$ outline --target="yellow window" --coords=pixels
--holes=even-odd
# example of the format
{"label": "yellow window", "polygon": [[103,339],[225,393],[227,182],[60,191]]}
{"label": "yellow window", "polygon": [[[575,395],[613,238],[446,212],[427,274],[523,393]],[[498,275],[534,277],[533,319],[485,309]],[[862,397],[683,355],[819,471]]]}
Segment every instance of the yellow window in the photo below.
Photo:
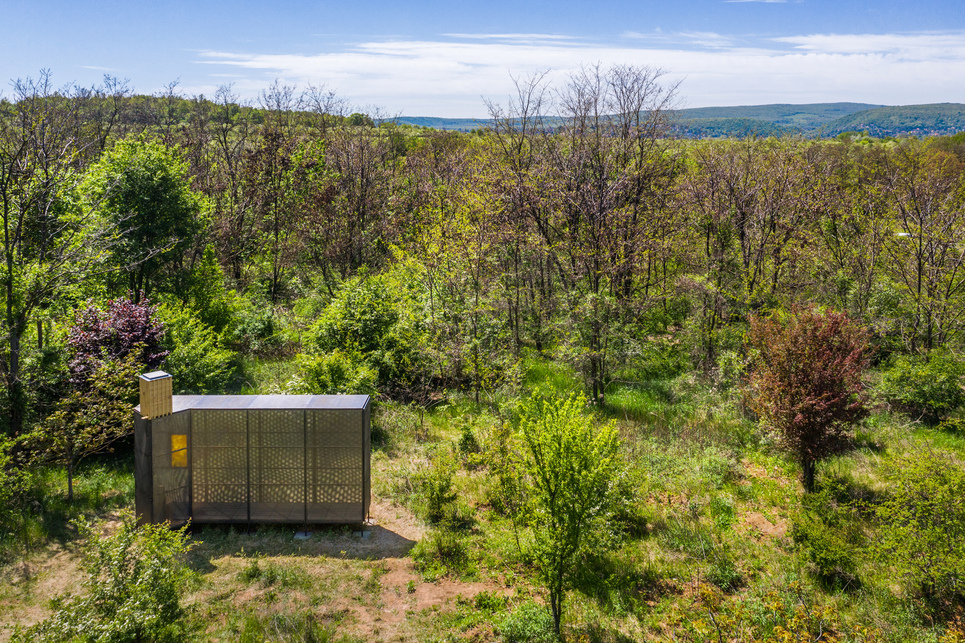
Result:
{"label": "yellow window", "polygon": [[188,466],[187,457],[187,435],[179,434],[171,435],[171,467],[184,468]]}

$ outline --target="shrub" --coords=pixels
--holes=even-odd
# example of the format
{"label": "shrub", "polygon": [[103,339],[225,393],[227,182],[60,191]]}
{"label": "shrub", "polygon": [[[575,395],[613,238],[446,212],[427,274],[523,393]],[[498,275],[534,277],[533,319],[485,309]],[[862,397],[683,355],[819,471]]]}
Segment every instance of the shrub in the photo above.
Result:
{"label": "shrub", "polygon": [[134,359],[148,369],[157,368],[169,353],[161,347],[165,330],[157,315],[157,310],[146,299],[139,304],[122,298],[109,301],[107,309],[103,310],[91,304],[76,315],[68,337],[68,348],[71,355],[69,366],[71,383],[82,386],[103,361],[122,360],[134,353]]}
{"label": "shrub", "polygon": [[64,465],[67,475],[69,503],[73,501],[73,478],[77,466],[82,459],[95,454],[111,452],[115,443],[132,432],[131,410],[137,396],[137,375],[142,366],[137,360],[136,347],[124,359],[96,361],[94,369],[84,372],[85,384],[71,389],[56,404],[52,413],[29,433],[22,437],[23,444],[27,446],[33,460],[51,462]]}
{"label": "shrub", "polygon": [[524,466],[520,450],[520,445],[513,433],[511,425],[507,422],[494,427],[485,441],[485,447],[482,460],[487,465],[488,475],[487,501],[497,513],[512,518],[514,525],[525,504]]}
{"label": "shrub", "polygon": [[744,582],[743,576],[737,566],[729,547],[719,545],[712,550],[705,573],[707,580],[723,590],[730,591],[738,589]]}
{"label": "shrub", "polygon": [[18,631],[14,636],[14,641],[133,643],[141,641],[180,642],[186,639],[186,614],[179,602],[183,587],[191,573],[184,564],[184,556],[192,546],[188,541],[187,526],[173,531],[168,524],[137,526],[133,515],[127,514],[113,535],[100,535],[104,525],[82,525],[82,530],[88,539],[82,567],[87,577],[84,583],[86,594],[79,597],[64,596],[54,601],[56,611],[50,618],[29,629]]}
{"label": "shrub", "polygon": [[214,330],[197,319],[193,310],[189,308],[162,307],[160,311],[168,330],[164,343],[169,352],[164,361],[163,367],[172,377],[176,394],[197,394],[220,393],[225,390],[234,372],[236,357],[235,353],[218,345],[218,339]]}
{"label": "shrub", "polygon": [[343,352],[337,350],[327,354],[315,355],[300,354],[295,358],[299,369],[297,377],[287,384],[287,392],[291,394],[375,394],[376,388],[377,372],[373,368]]}
{"label": "shrub", "polygon": [[239,579],[248,584],[257,582],[263,587],[269,587],[274,586],[286,588],[296,587],[304,587],[309,581],[297,570],[282,566],[270,561],[262,565],[262,560],[256,557],[252,559],[239,574]]}
{"label": "shrub", "polygon": [[243,305],[241,297],[232,289],[225,286],[226,277],[218,262],[214,248],[208,245],[192,270],[184,278],[179,290],[175,292],[185,304],[195,311],[200,322],[213,329],[216,334],[220,335],[231,329],[235,321],[236,310]]}
{"label": "shrub", "polygon": [[476,575],[476,562],[469,548],[466,536],[448,528],[435,528],[412,549],[412,556],[417,568],[426,580],[431,582],[445,575],[465,576]]}
{"label": "shrub", "polygon": [[872,545],[872,551],[882,564],[894,566],[907,583],[925,596],[940,599],[965,596],[965,471],[960,465],[934,453],[920,453],[898,462],[893,477],[893,491],[891,497],[874,508],[880,524],[877,538]]}
{"label": "shrub", "polygon": [[417,475],[417,480],[423,500],[425,515],[431,522],[440,522],[451,513],[450,507],[455,501],[457,496],[453,488],[453,481],[457,468],[457,461],[452,454],[440,449],[433,456],[428,467]]}
{"label": "shrub", "polygon": [[572,586],[572,571],[579,553],[601,543],[609,532],[606,528],[619,502],[618,482],[622,475],[618,455],[619,441],[614,423],[600,425],[584,412],[587,402],[581,395],[562,399],[548,399],[535,394],[524,407],[519,428],[524,448],[526,467],[531,484],[531,519],[535,544],[534,551],[540,579],[547,585],[555,631],[559,635],[565,592]]}
{"label": "shrub", "polygon": [[308,349],[318,353],[340,351],[366,364],[375,370],[380,384],[407,387],[424,376],[427,361],[422,354],[422,349],[427,343],[422,310],[409,285],[401,283],[392,273],[373,276],[361,276],[348,281],[329,304],[308,334]]}
{"label": "shrub", "polygon": [[505,608],[508,600],[506,596],[487,590],[483,590],[476,595],[473,600],[473,606],[477,609],[484,612],[491,613],[498,612]]}
{"label": "shrub", "polygon": [[461,427],[460,438],[458,442],[458,449],[463,458],[468,459],[473,455],[480,453],[480,446],[473,430],[472,422],[464,422]]}
{"label": "shrub", "polygon": [[926,356],[898,356],[883,377],[881,392],[892,404],[915,417],[919,417],[929,424],[936,424],[951,412],[965,404],[965,361],[945,350],[934,350]]}
{"label": "shrub", "polygon": [[[14,442],[0,435],[0,544],[3,544],[6,539],[13,536],[22,518],[21,514],[22,508],[19,502],[23,498],[29,483],[28,472],[25,468],[14,465],[11,453]],[[0,554],[4,553],[0,549]]]}
{"label": "shrub", "polygon": [[844,490],[839,484],[823,484],[819,492],[805,496],[800,511],[792,518],[790,534],[796,547],[813,566],[819,579],[826,584],[841,589],[856,588],[859,583],[856,573],[855,553],[861,550],[864,544],[862,530],[854,520],[854,506],[840,503],[839,498]]}
{"label": "shrub", "polygon": [[238,309],[234,325],[225,329],[226,343],[236,350],[257,354],[269,354],[278,349],[282,342],[280,335],[276,331],[276,322],[273,309],[263,301],[261,305],[249,304]]}

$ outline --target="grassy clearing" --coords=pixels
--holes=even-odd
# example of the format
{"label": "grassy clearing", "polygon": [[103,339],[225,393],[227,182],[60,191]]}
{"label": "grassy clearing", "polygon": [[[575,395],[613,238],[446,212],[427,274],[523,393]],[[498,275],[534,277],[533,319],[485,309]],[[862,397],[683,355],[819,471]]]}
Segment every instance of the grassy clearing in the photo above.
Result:
{"label": "grassy clearing", "polygon": [[[868,508],[887,496],[895,468],[910,454],[933,450],[962,462],[964,437],[916,425],[881,410],[860,426],[853,451],[821,464],[817,478],[825,504],[804,506],[796,467],[742,410],[738,394],[709,388],[688,374],[642,386],[614,384],[600,419],[615,419],[622,437],[627,501],[608,549],[585,555],[563,622],[568,641],[777,640],[782,631],[804,638],[822,628],[842,641],[952,641],[956,604],[938,605],[901,583],[894,570],[869,557],[866,550],[877,529]],[[195,529],[191,564],[197,579],[185,596],[198,640],[281,641],[348,641],[547,640],[543,591],[534,580],[531,533],[524,515],[513,520],[494,503],[495,479],[489,461],[502,424],[514,420],[512,397],[478,407],[467,397],[455,395],[430,409],[380,402],[373,413],[373,489],[378,525],[366,539],[352,527],[317,530],[309,541],[295,541],[292,528],[263,527],[253,531],[212,527]],[[68,521],[78,516],[106,516],[132,504],[131,463],[120,460],[89,463],[78,477],[75,505],[65,506],[62,474],[48,469],[36,481],[48,499],[38,516],[27,521],[28,557],[36,569],[59,554],[68,569],[75,535]],[[26,558],[8,542],[0,599],[10,612],[36,620],[44,614],[50,581],[15,582],[15,563]],[[803,521],[820,522],[815,533],[845,538],[848,571],[823,576],[797,534]],[[526,364],[524,386],[566,394],[578,388],[577,375],[558,365],[534,360]],[[258,388],[286,378],[284,365],[259,366]]]}

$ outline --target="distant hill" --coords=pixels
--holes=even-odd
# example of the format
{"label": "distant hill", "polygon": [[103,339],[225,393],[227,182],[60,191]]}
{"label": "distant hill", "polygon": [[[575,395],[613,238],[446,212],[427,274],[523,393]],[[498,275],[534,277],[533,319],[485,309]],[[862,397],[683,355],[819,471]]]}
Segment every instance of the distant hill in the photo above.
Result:
{"label": "distant hill", "polygon": [[[690,108],[676,111],[674,115],[682,125],[688,121],[696,121],[705,127],[713,121],[757,121],[769,123],[783,131],[809,132],[835,120],[854,113],[881,107],[880,105],[857,103],[819,103],[798,105],[786,104],[774,104],[751,106]],[[738,127],[744,127],[747,123],[738,123]]]}
{"label": "distant hill", "polygon": [[760,137],[781,136],[789,130],[766,120],[747,118],[681,118],[674,122],[673,129],[677,135],[687,138],[718,138],[731,137],[742,138],[752,136]]}
{"label": "distant hill", "polygon": [[493,121],[482,119],[447,118],[429,117],[397,117],[397,118],[388,119],[398,123],[443,130],[470,131],[476,129],[489,127]]}
{"label": "distant hill", "polygon": [[818,131],[819,136],[832,137],[847,131],[864,132],[876,137],[910,135],[918,136],[941,135],[951,135],[965,130],[965,105],[954,103],[932,104],[875,108],[847,115],[825,124]]}
{"label": "distant hill", "polygon": [[[883,106],[860,103],[819,103],[802,105],[780,104],[749,106],[692,108],[671,112],[672,125],[676,135],[691,138],[710,138],[758,136],[762,137],[798,134],[809,137],[830,138],[847,131],[866,132],[872,136],[931,135],[949,135],[965,130],[965,105],[952,103],[905,106]],[[484,119],[469,119],[422,117],[399,117],[396,122],[437,129],[467,131],[491,126],[491,121]],[[544,122],[550,125],[559,124],[559,119],[550,117]]]}

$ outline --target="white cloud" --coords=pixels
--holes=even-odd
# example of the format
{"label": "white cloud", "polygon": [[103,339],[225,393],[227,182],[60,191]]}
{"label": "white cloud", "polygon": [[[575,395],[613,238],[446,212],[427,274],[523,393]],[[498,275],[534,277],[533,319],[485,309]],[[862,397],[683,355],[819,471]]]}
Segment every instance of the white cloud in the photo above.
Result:
{"label": "white cloud", "polygon": [[[301,86],[323,83],[356,104],[382,105],[389,113],[409,115],[485,117],[483,96],[504,103],[513,91],[511,75],[518,77],[550,69],[550,81],[562,82],[568,73],[586,63],[647,65],[668,70],[667,82],[684,79],[679,91],[687,106],[852,101],[888,104],[908,104],[959,100],[957,89],[965,84],[965,31],[885,35],[821,34],[777,38],[753,46],[740,44],[737,38],[710,33],[626,34],[620,44],[592,43],[565,37],[536,34],[499,34],[453,35],[441,40],[392,40],[361,43],[345,50],[313,55],[202,52],[199,61],[219,71],[242,74],[235,82],[235,92],[252,97],[276,78]],[[637,38],[639,46],[626,43]]]}

